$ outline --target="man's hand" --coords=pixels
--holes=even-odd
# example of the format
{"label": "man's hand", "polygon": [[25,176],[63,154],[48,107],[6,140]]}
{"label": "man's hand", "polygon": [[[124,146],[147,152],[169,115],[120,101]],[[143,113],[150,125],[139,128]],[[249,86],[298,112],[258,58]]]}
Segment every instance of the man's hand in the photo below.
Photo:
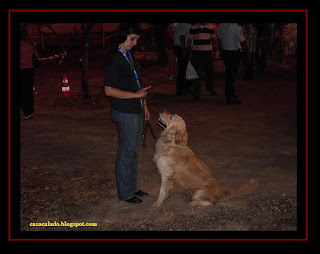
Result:
{"label": "man's hand", "polygon": [[143,88],[137,91],[136,94],[136,98],[143,98],[147,96],[147,90],[148,90],[152,87],[150,86]]}

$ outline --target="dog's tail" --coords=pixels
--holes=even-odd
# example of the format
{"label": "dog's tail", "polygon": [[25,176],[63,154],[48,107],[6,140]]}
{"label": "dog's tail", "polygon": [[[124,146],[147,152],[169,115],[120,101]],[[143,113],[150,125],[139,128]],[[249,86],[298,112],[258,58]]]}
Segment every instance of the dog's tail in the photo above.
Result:
{"label": "dog's tail", "polygon": [[220,192],[221,196],[220,199],[226,199],[241,196],[248,194],[253,191],[259,188],[259,184],[255,179],[251,179],[248,183],[241,185],[233,189],[224,190],[220,190],[221,194]]}

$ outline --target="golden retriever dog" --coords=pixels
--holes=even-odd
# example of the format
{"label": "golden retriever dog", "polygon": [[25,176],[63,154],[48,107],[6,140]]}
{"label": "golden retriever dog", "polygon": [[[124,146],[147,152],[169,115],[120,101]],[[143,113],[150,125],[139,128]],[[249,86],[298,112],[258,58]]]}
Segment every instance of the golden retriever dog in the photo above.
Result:
{"label": "golden retriever dog", "polygon": [[156,148],[153,160],[155,163],[161,178],[161,185],[159,195],[157,200],[153,206],[157,207],[161,206],[165,198],[167,198],[174,187],[193,191],[192,201],[188,205],[195,206],[207,206],[215,203],[222,198],[234,196],[246,191],[254,189],[259,185],[255,180],[251,180],[246,184],[238,187],[230,191],[221,191],[212,173],[208,168],[192,151],[187,145],[188,137],[185,121],[179,115],[166,112],[159,113],[158,124],[164,129],[162,132],[156,142],[155,148]]}

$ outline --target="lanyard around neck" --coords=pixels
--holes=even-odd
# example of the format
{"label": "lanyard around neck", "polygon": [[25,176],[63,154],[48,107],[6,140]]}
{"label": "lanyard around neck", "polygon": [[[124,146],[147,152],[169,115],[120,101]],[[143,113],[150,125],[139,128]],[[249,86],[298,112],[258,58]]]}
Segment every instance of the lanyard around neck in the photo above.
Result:
{"label": "lanyard around neck", "polygon": [[[141,86],[138,75],[134,67],[134,64],[132,56],[129,50],[128,49],[128,53],[129,57],[128,59],[128,57],[126,53],[122,50],[120,46],[119,45],[118,49],[129,63],[134,73],[134,74],[137,84],[138,89],[141,89],[142,86]],[[130,59],[129,61],[129,58],[131,58]]]}

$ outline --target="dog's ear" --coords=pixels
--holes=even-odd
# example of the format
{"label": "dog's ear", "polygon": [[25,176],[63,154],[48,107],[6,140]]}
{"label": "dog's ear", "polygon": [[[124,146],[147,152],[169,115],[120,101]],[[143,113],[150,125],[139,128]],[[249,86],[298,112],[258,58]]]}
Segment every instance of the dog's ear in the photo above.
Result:
{"label": "dog's ear", "polygon": [[185,130],[181,131],[183,130],[179,130],[176,132],[175,139],[175,143],[178,145],[187,145],[188,138],[188,134]]}

